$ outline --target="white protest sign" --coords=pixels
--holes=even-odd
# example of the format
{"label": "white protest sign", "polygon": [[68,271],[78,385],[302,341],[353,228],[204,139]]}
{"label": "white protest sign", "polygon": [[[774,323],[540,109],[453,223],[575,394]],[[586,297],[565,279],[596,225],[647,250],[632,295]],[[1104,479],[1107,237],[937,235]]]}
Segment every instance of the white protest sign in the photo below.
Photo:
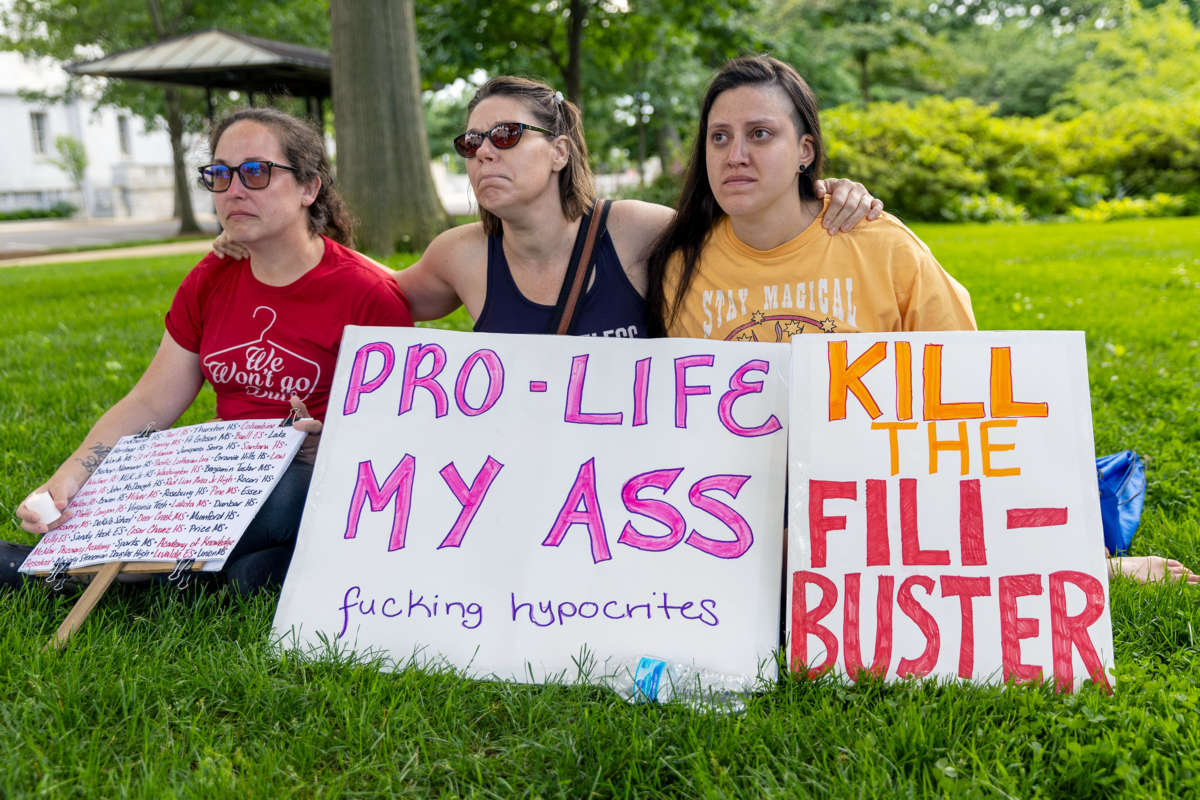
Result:
{"label": "white protest sign", "polygon": [[772,676],[779,621],[788,354],[785,346],[679,340],[615,340],[581,337],[464,334],[431,329],[345,328],[320,448],[296,549],[275,616],[274,631],[287,647],[382,652],[401,665],[411,658],[451,664],[473,675],[527,681],[577,677],[576,660],[590,660],[593,680],[654,655],[753,683],[760,671]]}
{"label": "white protest sign", "polygon": [[218,571],[302,443],[306,435],[273,419],[215,422],[169,429],[144,436],[123,436],[68,505],[73,517],[43,537],[19,569],[27,573],[51,571],[62,562],[73,568],[115,561],[138,562],[173,562],[189,558],[205,562],[204,570]]}
{"label": "white protest sign", "polygon": [[891,678],[908,675],[995,682],[1053,679],[1062,687],[1076,687],[1087,678],[1111,687],[1113,651],[1083,335],[1077,331],[883,334],[793,338],[790,459],[788,598],[789,660],[793,671],[832,669],[856,679],[862,669]]}

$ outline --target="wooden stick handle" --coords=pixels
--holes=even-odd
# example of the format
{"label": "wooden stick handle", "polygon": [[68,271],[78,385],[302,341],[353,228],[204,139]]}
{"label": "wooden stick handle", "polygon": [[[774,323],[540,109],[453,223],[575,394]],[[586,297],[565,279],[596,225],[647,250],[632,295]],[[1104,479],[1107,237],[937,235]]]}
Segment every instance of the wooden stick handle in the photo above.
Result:
{"label": "wooden stick handle", "polygon": [[102,566],[43,650],[61,650],[86,619],[122,569],[124,562],[109,562]]}

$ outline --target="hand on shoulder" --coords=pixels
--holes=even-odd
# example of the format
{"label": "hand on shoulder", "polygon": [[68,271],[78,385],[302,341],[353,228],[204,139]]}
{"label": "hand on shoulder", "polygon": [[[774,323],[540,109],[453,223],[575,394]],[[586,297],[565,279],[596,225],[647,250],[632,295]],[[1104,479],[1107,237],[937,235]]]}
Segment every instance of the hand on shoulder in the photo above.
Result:
{"label": "hand on shoulder", "polygon": [[882,213],[883,207],[882,201],[872,196],[863,184],[848,179],[828,178],[815,182],[816,194],[819,200],[829,195],[829,203],[823,219],[823,226],[831,235],[852,230],[864,219],[869,221],[878,219]]}

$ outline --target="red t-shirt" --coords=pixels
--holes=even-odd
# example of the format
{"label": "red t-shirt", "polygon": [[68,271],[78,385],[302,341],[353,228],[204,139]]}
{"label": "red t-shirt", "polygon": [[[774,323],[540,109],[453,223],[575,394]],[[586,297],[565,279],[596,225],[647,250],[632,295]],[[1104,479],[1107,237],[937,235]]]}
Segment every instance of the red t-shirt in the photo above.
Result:
{"label": "red t-shirt", "polygon": [[224,420],[283,417],[289,413],[289,396],[295,391],[315,418],[324,419],[339,345],[345,325],[412,326],[407,300],[389,273],[352,250],[325,237],[325,252],[321,261],[298,280],[286,286],[270,286],[254,278],[248,260],[232,261],[209,254],[190,271],[177,291],[166,317],[166,329],[178,345],[200,356],[203,374],[217,394],[217,416]]}

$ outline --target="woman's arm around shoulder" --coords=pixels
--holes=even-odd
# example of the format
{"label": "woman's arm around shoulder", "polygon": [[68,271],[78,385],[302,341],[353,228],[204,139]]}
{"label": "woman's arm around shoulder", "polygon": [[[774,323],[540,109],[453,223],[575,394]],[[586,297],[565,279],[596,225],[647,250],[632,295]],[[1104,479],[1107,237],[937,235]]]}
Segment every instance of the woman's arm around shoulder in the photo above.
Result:
{"label": "woman's arm around shoulder", "polygon": [[[619,259],[634,287],[645,297],[647,290],[646,262],[653,246],[675,217],[675,211],[669,207],[643,201],[629,199],[615,201],[610,210],[607,226]],[[845,179],[830,178],[817,182],[818,197],[830,196],[830,203],[825,215],[824,224],[831,234],[852,230],[862,219],[875,220],[882,213],[882,202],[872,196],[862,184]]]}
{"label": "woman's arm around shoulder", "polygon": [[[121,437],[139,432],[149,426],[161,429],[171,426],[195,399],[203,380],[199,356],[181,347],[168,333],[164,333],[156,354],[135,386],[97,421],[80,445],[45,483],[33,491],[48,491],[57,508],[63,510],[99,464]],[[48,526],[42,523],[24,501],[17,509],[22,528],[32,533],[44,533],[66,520],[67,516]]]}
{"label": "woman's arm around shoulder", "polygon": [[675,216],[675,212],[669,207],[638,200],[629,199],[614,201],[608,216],[607,227],[618,257],[630,281],[640,294],[645,296],[647,289],[646,263],[652,247]]}
{"label": "woman's arm around shoulder", "polygon": [[453,311],[460,305],[465,305],[474,319],[481,309],[486,292],[487,239],[480,222],[454,227],[441,233],[431,242],[417,262],[395,273],[395,280],[408,299],[413,319],[418,321],[437,319]]}

